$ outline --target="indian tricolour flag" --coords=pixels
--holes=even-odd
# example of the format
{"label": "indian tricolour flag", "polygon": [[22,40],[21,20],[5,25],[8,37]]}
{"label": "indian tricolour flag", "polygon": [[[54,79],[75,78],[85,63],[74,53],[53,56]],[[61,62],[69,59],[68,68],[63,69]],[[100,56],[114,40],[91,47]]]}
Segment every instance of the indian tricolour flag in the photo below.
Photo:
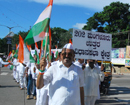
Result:
{"label": "indian tricolour flag", "polygon": [[16,51],[14,55],[14,57],[18,58],[16,57],[18,57],[19,45],[16,44]]}
{"label": "indian tricolour flag", "polygon": [[36,41],[35,46],[35,54],[37,57],[37,64],[39,64],[40,63],[39,58],[39,53],[38,49],[39,51],[38,46]]}
{"label": "indian tricolour flag", "polygon": [[31,45],[26,45],[30,53],[29,57],[30,61],[30,63],[35,63],[35,61],[31,53],[32,47],[31,49]]}
{"label": "indian tricolour flag", "polygon": [[26,43],[29,45],[42,40],[45,38],[46,32],[47,34],[49,30],[49,26],[51,14],[53,2],[53,0],[50,0],[48,5],[45,9],[40,15],[39,17],[30,31],[24,41]]}
{"label": "indian tricolour flag", "polygon": [[56,47],[55,56],[57,62],[59,56],[57,55],[59,54],[58,51],[57,46],[54,47]]}
{"label": "indian tricolour flag", "polygon": [[32,48],[31,49],[31,45],[26,45],[29,51],[31,52]]}
{"label": "indian tricolour flag", "polygon": [[22,38],[19,34],[19,47],[18,56],[18,60],[20,63],[29,62],[30,60],[30,53]]}
{"label": "indian tricolour flag", "polygon": [[[12,59],[12,52],[10,51],[6,59],[6,61],[11,62],[10,60]],[[4,65],[4,67],[8,67],[10,65]]]}
{"label": "indian tricolour flag", "polygon": [[10,60],[12,57],[12,52],[10,51],[7,58],[6,57],[6,61]]}

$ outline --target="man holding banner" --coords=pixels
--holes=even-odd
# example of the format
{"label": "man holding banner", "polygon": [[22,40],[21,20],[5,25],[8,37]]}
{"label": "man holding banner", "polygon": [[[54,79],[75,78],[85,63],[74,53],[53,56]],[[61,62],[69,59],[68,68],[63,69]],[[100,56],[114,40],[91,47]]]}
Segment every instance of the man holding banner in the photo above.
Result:
{"label": "man holding banner", "polygon": [[88,60],[89,64],[88,65],[84,70],[85,85],[84,88],[85,104],[86,105],[94,105],[97,98],[98,98],[99,86],[99,81],[103,81],[104,77],[103,73],[101,72],[100,72],[99,68],[94,66],[95,60]]}
{"label": "man holding banner", "polygon": [[103,74],[100,72],[99,68],[95,67],[94,64],[95,61],[93,60],[107,61],[111,61],[111,51],[112,39],[112,35],[107,33],[95,32],[84,30],[77,29],[73,29],[73,45],[75,53],[75,58],[82,59],[92,59],[87,61],[90,61],[84,70],[85,82],[84,90],[85,98],[85,105],[94,105],[97,98],[98,98],[99,86],[99,80],[100,82],[103,78]]}

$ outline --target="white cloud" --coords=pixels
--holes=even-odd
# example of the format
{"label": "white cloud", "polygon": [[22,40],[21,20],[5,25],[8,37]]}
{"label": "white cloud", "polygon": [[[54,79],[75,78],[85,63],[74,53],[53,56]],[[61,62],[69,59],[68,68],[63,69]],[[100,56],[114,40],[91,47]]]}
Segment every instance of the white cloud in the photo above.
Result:
{"label": "white cloud", "polygon": [[[130,4],[130,0],[53,0],[54,4],[61,5],[66,5],[77,6],[82,7],[89,8],[100,11],[104,8],[102,7],[105,7],[107,5],[108,5],[112,2],[121,1],[119,2],[128,3]],[[34,1],[35,2],[48,4],[49,0],[27,0],[30,1]]]}
{"label": "white cloud", "polygon": [[79,29],[81,29],[87,24],[83,23],[75,23],[77,24],[72,26]]}
{"label": "white cloud", "polygon": [[90,13],[85,13],[86,15],[90,15]]}

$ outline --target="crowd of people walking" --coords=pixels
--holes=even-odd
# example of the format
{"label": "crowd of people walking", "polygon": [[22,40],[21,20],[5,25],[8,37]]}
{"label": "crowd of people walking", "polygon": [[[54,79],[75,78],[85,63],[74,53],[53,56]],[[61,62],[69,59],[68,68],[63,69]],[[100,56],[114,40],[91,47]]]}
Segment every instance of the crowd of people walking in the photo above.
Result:
{"label": "crowd of people walking", "polygon": [[[86,63],[84,59],[75,59],[75,56],[73,46],[69,43],[63,47],[63,48],[61,52],[59,52],[59,58],[56,62],[54,59],[54,55],[52,53],[52,58],[50,63],[49,61],[49,57],[45,58],[44,57],[40,60],[40,64],[37,64],[37,60],[38,60],[36,55],[33,56],[35,62],[26,62],[20,63],[17,58],[17,56],[14,56],[12,62],[10,63],[5,63],[7,64],[13,65],[13,77],[19,86],[21,90],[25,89],[27,90],[27,94],[26,99],[29,100],[33,95],[33,99],[36,100],[36,105],[94,105],[96,100],[101,98],[100,97],[100,88],[99,90],[100,81],[103,81],[104,77],[104,73],[102,72],[101,72],[100,68],[95,60],[90,60],[88,59]],[[3,64],[5,64],[4,63],[0,62]]]}

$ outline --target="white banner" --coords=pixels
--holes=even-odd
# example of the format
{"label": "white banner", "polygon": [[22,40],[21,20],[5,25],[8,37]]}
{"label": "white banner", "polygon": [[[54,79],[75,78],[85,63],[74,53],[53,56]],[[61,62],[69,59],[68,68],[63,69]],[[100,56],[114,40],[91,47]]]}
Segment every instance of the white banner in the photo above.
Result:
{"label": "white banner", "polygon": [[125,65],[125,59],[121,58],[112,58],[111,60],[112,64],[119,65]]}
{"label": "white banner", "polygon": [[96,32],[89,31],[85,30],[73,29],[73,45],[75,53],[75,58],[89,59],[100,60],[107,61],[111,61],[111,56],[112,36],[111,34]]}

